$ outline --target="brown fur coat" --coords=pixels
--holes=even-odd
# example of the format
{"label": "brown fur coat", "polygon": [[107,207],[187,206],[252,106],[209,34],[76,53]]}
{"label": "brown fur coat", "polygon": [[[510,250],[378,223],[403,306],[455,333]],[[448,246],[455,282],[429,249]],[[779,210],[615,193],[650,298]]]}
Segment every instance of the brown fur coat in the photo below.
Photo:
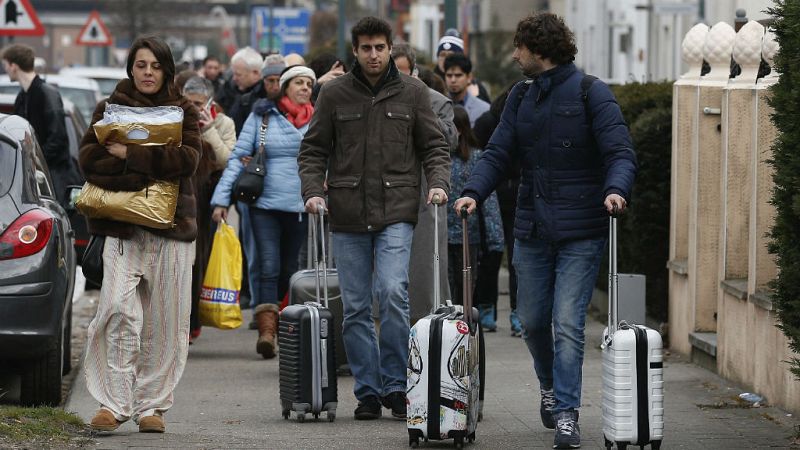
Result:
{"label": "brown fur coat", "polygon": [[[106,103],[118,104],[136,107],[155,106],[180,106],[184,111],[182,143],[179,147],[172,145],[146,146],[127,144],[127,159],[121,159],[111,155],[103,145],[99,144],[94,129],[90,126],[81,143],[79,162],[87,181],[103,188],[118,191],[136,191],[142,189],[154,180],[180,180],[180,186],[174,225],[171,229],[154,229],[143,227],[149,232],[167,238],[192,242],[197,236],[197,207],[193,179],[201,154],[202,146],[196,109],[190,102],[181,96],[168,94],[165,89],[155,95],[145,95],[136,90],[132,81],[125,79],[119,83],[110,98],[98,104],[92,118],[92,125],[102,118]],[[89,228],[91,233],[127,239],[133,235],[135,225],[111,220],[89,219]]]}

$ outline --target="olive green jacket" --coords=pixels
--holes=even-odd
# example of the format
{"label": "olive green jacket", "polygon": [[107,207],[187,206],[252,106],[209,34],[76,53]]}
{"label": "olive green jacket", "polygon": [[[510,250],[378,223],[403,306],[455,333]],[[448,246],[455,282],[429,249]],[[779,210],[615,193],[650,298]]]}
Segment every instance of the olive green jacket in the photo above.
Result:
{"label": "olive green jacket", "polygon": [[332,231],[357,232],[379,231],[391,224],[401,222],[416,224],[420,199],[420,179],[423,168],[429,188],[449,190],[450,160],[447,144],[432,110],[427,86],[418,80],[399,73],[390,60],[389,71],[375,94],[358,74],[359,68],[323,85],[316,103],[314,114],[301,146],[298,158],[303,201],[313,197],[325,197],[324,184],[327,180],[328,206]]}

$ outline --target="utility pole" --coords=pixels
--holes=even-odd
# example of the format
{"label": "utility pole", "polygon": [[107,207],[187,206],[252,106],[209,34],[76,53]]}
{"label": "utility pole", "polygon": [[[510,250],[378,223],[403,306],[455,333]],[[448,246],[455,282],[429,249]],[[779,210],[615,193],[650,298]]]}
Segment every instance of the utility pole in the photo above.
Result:
{"label": "utility pole", "polygon": [[346,0],[339,0],[338,9],[338,24],[337,53],[337,57],[342,61],[346,61],[347,56],[346,52],[345,33],[346,13],[345,9],[346,5]]}
{"label": "utility pole", "polygon": [[445,21],[444,25],[445,29],[458,29],[458,0],[445,0],[444,4],[445,10]]}

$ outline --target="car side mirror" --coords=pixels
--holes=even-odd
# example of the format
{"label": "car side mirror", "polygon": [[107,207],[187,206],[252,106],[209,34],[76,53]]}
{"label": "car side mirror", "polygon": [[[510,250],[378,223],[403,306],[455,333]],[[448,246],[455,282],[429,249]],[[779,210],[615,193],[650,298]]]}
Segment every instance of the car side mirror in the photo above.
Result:
{"label": "car side mirror", "polygon": [[69,211],[73,211],[77,210],[76,203],[82,191],[83,186],[75,185],[69,185],[66,189],[68,201],[66,208]]}

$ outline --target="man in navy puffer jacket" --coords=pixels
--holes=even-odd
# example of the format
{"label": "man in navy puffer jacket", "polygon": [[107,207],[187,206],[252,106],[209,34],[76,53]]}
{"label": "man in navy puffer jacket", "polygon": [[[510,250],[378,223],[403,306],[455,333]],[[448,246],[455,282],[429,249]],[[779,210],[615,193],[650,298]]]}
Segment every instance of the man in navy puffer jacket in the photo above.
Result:
{"label": "man in navy puffer jacket", "polygon": [[621,213],[629,202],[637,166],[629,132],[613,94],[603,82],[586,77],[572,62],[577,51],[573,34],[559,17],[548,13],[537,13],[522,20],[517,27],[513,57],[529,80],[518,83],[510,94],[498,126],[455,206],[458,212],[465,205],[470,213],[502,182],[510,167],[522,167],[514,230],[516,240],[513,262],[518,277],[517,310],[525,330],[524,336],[534,361],[534,366],[540,385],[541,401],[540,410],[544,427],[556,429],[553,448],[576,448],[581,446],[577,412],[580,405],[584,343],[585,311],[595,283],[607,238],[608,215],[615,208]]}

